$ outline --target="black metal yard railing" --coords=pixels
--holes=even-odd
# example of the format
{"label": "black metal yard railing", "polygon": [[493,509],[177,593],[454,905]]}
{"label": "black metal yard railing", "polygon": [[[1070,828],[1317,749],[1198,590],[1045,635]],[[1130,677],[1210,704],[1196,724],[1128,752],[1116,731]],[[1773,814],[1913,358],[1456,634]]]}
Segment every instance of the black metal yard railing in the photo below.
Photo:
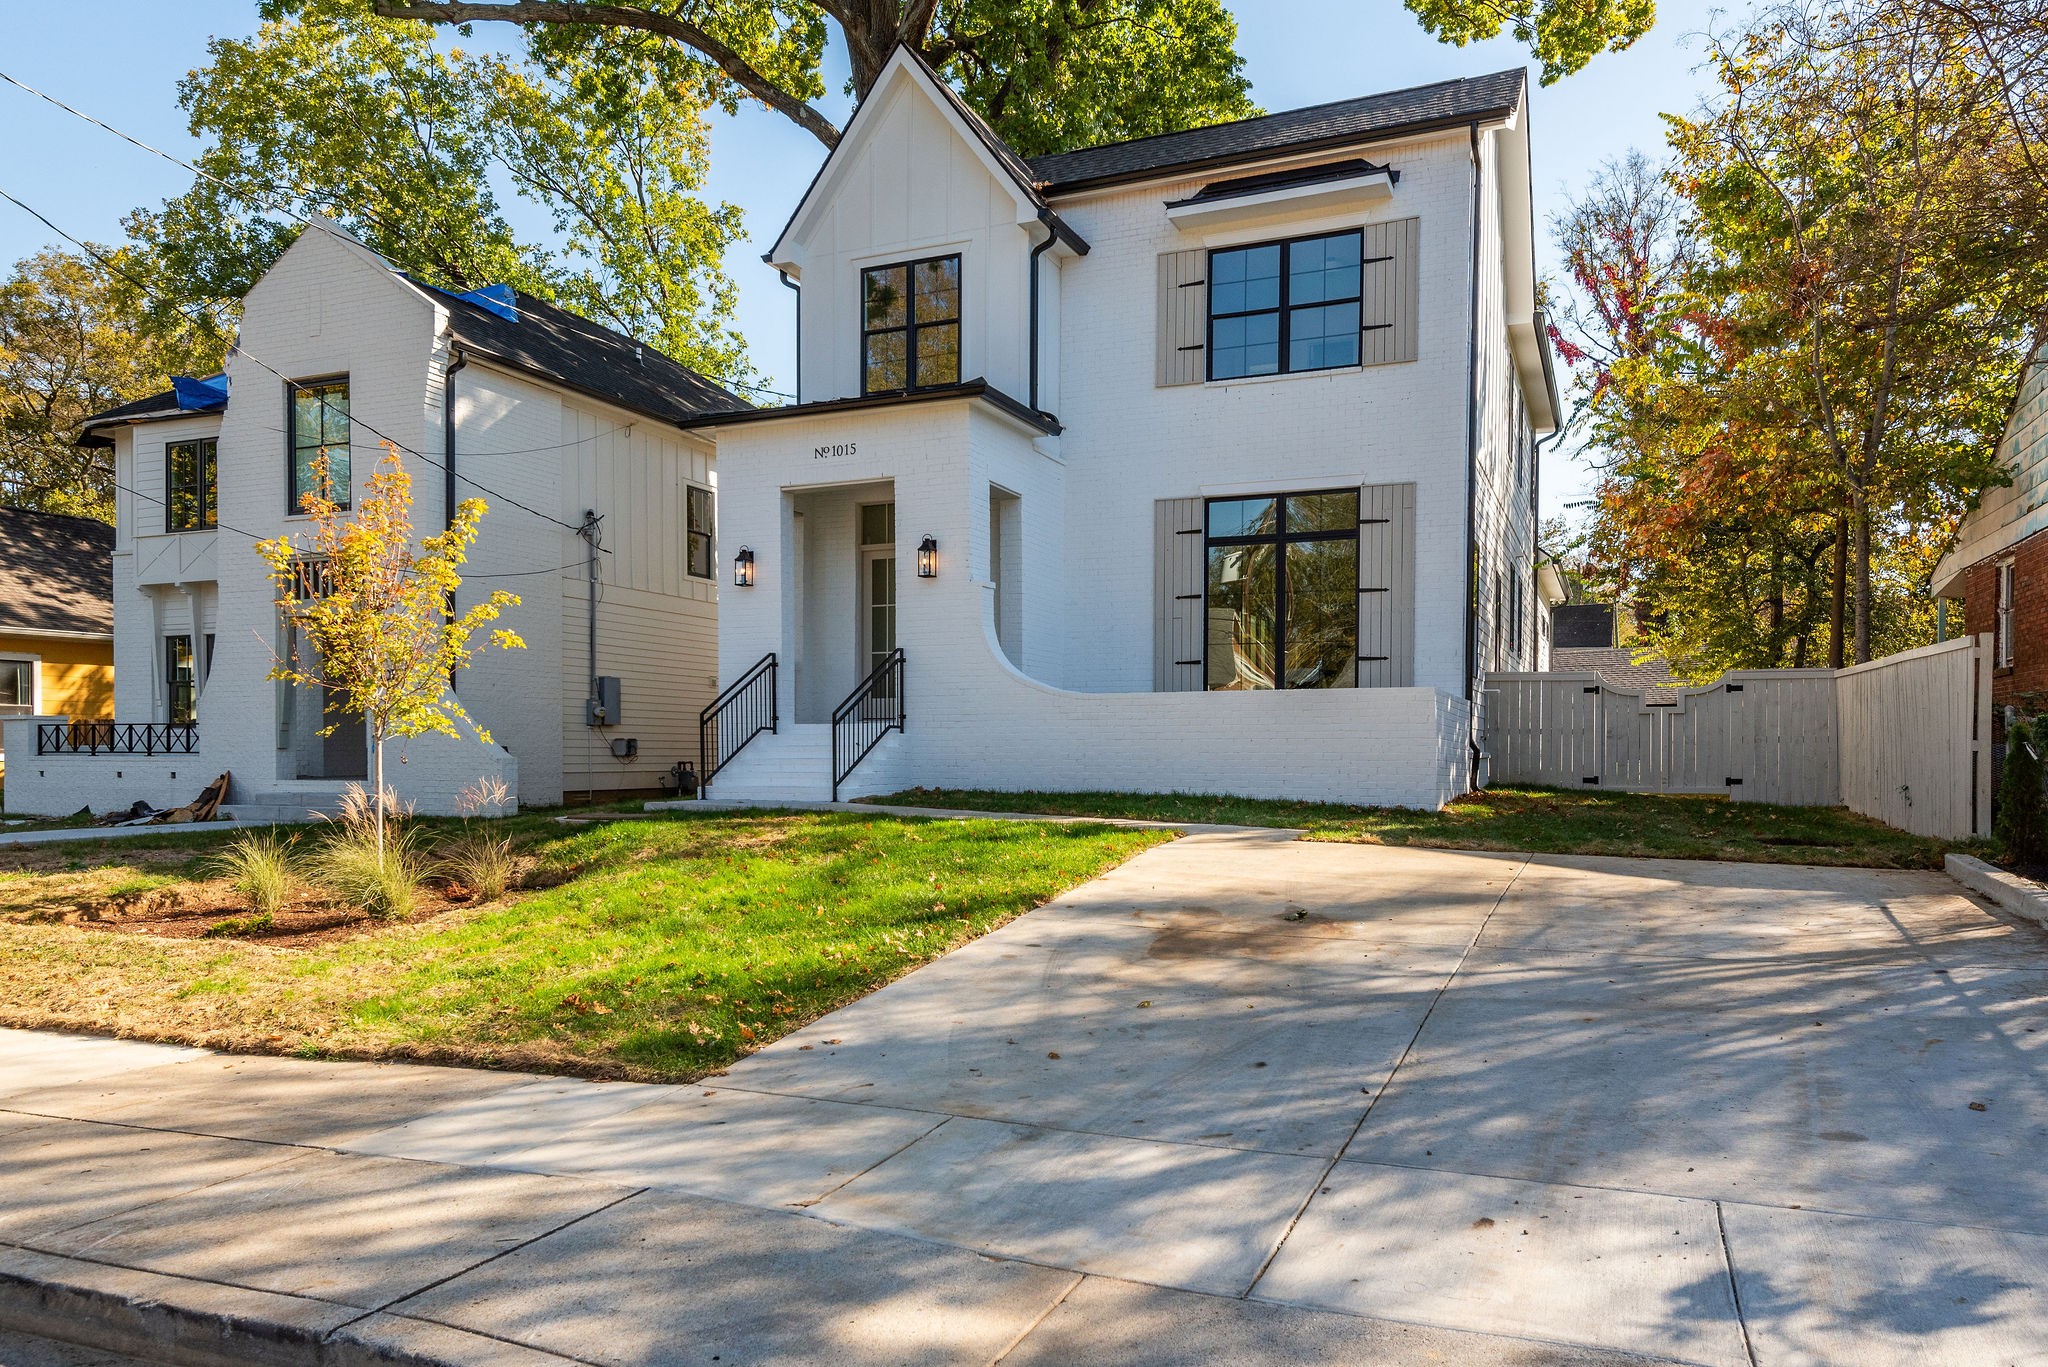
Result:
{"label": "black metal yard railing", "polygon": [[196,752],[198,731],[195,723],[123,723],[111,721],[71,721],[39,724],[37,728],[37,754],[42,755],[75,753],[124,755],[187,754]]}
{"label": "black metal yard railing", "polygon": [[763,657],[700,712],[700,747],[699,766],[703,784],[708,787],[716,774],[762,731],[776,732],[780,727],[777,694],[778,656],[772,652]]}
{"label": "black metal yard railing", "polygon": [[837,803],[841,784],[889,731],[905,729],[905,654],[901,647],[892,650],[834,711],[831,726],[833,777],[832,800]]}

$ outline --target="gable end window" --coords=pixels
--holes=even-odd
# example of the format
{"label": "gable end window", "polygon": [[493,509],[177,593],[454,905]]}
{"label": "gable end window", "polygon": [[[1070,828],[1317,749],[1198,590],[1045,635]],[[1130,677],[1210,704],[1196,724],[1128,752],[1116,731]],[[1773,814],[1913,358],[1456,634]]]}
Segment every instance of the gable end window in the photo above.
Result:
{"label": "gable end window", "polygon": [[172,532],[212,529],[217,525],[217,443],[214,438],[169,444],[166,448],[166,530]]}
{"label": "gable end window", "polygon": [[[303,500],[310,494],[324,494],[345,509],[350,506],[352,485],[349,381],[344,377],[304,382],[287,382],[288,477],[289,487],[288,514],[304,512]],[[316,477],[316,463],[323,454],[327,462],[327,484],[323,487]]]}
{"label": "gable end window", "polygon": [[1355,366],[1361,362],[1362,232],[1354,231],[1211,251],[1209,262],[1209,379],[1217,380]]}
{"label": "gable end window", "polygon": [[961,376],[961,256],[952,255],[865,269],[862,273],[863,338],[863,394],[900,393],[957,384]]}
{"label": "gable end window", "polygon": [[686,573],[695,578],[716,579],[715,551],[715,501],[711,490],[694,486],[686,486]]}

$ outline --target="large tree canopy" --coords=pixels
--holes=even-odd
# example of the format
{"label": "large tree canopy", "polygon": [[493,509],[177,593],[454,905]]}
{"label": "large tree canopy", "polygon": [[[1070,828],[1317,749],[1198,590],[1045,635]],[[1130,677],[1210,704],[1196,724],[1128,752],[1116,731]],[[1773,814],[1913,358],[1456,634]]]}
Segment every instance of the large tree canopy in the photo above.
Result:
{"label": "large tree canopy", "polygon": [[1717,92],[1695,117],[1670,119],[1671,160],[1660,174],[1641,159],[1612,168],[1560,225],[1579,298],[1559,339],[1575,369],[1590,445],[1605,463],[1591,545],[1634,596],[1657,641],[1689,672],[1819,661],[1820,641],[1835,659],[1858,660],[1926,640],[1931,610],[1923,581],[1956,522],[1981,488],[2002,478],[1992,459],[2023,360],[2039,342],[2048,296],[2048,223],[2000,72],[1967,26],[1938,5],[1903,10],[1877,0],[1821,0],[1767,10],[1717,38],[1709,55]]}
{"label": "large tree canopy", "polygon": [[764,0],[646,0],[628,5],[550,0],[467,3],[462,0],[371,0],[380,16],[447,25],[495,21],[523,26],[533,51],[552,54],[632,51],[668,67],[672,78],[731,105],[750,98],[785,116],[830,147],[841,132],[816,104],[826,91],[822,65],[831,24],[843,35],[854,96],[866,94],[899,41],[929,60],[1013,148],[1028,155],[1176,130],[1256,114],[1235,48],[1236,24],[1220,0]]}
{"label": "large tree canopy", "polygon": [[[297,231],[296,217],[319,214],[339,222],[402,269],[437,284],[462,288],[506,282],[614,326],[713,376],[744,379],[745,351],[729,323],[734,293],[721,259],[741,231],[739,209],[699,199],[708,152],[703,102],[631,53],[558,52],[520,62],[436,47],[428,26],[374,19],[359,0],[302,0],[247,39],[215,39],[210,63],[180,84],[193,133],[207,140],[193,189],[156,211],[137,211],[127,226],[145,252],[158,314],[201,300],[239,299]],[[517,235],[500,200],[501,186],[551,216],[560,241],[545,248]]]}

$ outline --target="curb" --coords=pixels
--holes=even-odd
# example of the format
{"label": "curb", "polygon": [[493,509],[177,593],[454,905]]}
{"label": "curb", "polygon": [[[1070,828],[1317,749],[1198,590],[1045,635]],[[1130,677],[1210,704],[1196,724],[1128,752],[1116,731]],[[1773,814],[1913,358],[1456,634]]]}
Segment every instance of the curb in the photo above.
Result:
{"label": "curb", "polygon": [[566,1367],[568,1358],[425,1321],[297,1296],[238,1287],[0,1246],[0,1328],[180,1367]]}
{"label": "curb", "polygon": [[2030,883],[1973,856],[1952,853],[1945,856],[1944,870],[1966,889],[1986,898],[2002,908],[2048,930],[2048,894]]}
{"label": "curb", "polygon": [[[910,806],[859,801],[826,802],[797,800],[762,802],[702,798],[682,800],[650,800],[642,808],[648,813],[707,811],[712,812],[763,811],[822,811],[955,821],[984,820],[1049,824],[1093,824],[1132,829],[1168,830],[1190,835],[1223,834],[1271,838],[1282,843],[1298,840],[1307,833],[1305,829],[1069,814],[1014,812]],[[556,819],[574,822],[574,816]]]}

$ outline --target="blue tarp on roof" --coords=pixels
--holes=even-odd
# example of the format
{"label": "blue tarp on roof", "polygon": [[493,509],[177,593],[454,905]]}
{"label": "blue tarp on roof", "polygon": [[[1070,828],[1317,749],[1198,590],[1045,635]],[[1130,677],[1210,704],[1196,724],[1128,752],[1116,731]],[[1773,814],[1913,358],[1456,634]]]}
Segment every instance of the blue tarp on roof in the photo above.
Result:
{"label": "blue tarp on roof", "polygon": [[186,376],[172,376],[172,387],[180,409],[190,411],[215,411],[224,408],[228,401],[228,388],[225,373],[204,379],[197,379]]}
{"label": "blue tarp on roof", "polygon": [[519,317],[514,291],[509,285],[493,284],[455,295],[459,299],[472,303],[512,322],[519,322]]}

